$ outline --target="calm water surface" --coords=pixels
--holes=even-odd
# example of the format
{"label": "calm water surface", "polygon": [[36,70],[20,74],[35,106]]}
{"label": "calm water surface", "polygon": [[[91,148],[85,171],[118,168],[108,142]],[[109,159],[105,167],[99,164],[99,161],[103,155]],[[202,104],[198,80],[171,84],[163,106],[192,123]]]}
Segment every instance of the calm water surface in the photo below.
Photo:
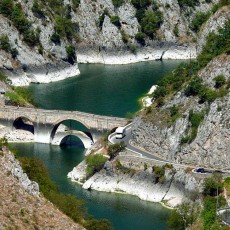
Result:
{"label": "calm water surface", "polygon": [[[110,115],[124,117],[127,113],[139,110],[138,98],[147,93],[151,86],[155,84],[169,71],[182,61],[165,61],[163,62],[149,62],[120,66],[85,64],[79,65],[81,75],[77,77],[54,83],[35,85],[30,86],[36,99],[36,102],[40,108],[67,110],[76,110],[104,115]],[[107,218],[111,220],[116,230],[163,230],[167,229],[166,221],[169,215],[169,211],[158,204],[142,201],[133,196],[114,194],[92,191],[91,192],[83,190],[80,186],[67,179],[66,174],[84,158],[84,149],[80,146],[61,148],[57,146],[52,146],[44,144],[11,144],[13,148],[17,149],[20,156],[36,157],[42,159],[48,168],[50,176],[59,186],[62,192],[74,194],[78,197],[84,199],[89,212],[97,218]]]}

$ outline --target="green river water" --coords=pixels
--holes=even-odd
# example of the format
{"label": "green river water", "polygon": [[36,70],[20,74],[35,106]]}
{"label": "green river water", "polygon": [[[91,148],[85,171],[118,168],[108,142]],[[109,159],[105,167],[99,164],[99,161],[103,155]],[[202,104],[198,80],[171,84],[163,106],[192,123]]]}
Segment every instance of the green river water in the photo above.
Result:
{"label": "green river water", "polygon": [[[133,113],[139,109],[138,98],[147,93],[151,86],[155,84],[169,71],[177,66],[182,61],[147,62],[118,66],[93,64],[83,64],[79,66],[81,72],[80,76],[49,84],[34,84],[30,86],[37,103],[38,107],[47,109],[76,110],[98,114],[124,117],[128,113]],[[143,201],[134,196],[83,190],[79,185],[70,181],[67,177],[67,173],[73,169],[84,157],[84,149],[81,145],[62,148],[45,144],[32,144],[34,143],[21,144],[15,143],[10,146],[15,148],[20,156],[37,157],[44,161],[48,168],[50,177],[58,184],[62,192],[74,194],[79,198],[84,199],[89,212],[91,214],[97,218],[107,218],[113,223],[115,230],[163,230],[167,229],[167,221],[170,211],[159,204]]]}

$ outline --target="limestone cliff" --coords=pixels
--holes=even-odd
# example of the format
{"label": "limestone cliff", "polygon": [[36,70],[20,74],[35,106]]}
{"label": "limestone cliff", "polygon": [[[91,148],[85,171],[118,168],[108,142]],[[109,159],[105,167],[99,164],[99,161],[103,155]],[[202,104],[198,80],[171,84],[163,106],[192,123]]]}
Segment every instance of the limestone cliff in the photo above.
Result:
{"label": "limestone cliff", "polygon": [[[174,71],[173,86],[174,91],[170,94],[165,93],[164,97],[159,97],[153,105],[144,111],[134,120],[133,127],[132,143],[171,161],[191,165],[198,165],[217,169],[230,170],[230,162],[229,158],[230,150],[230,125],[230,95],[229,91],[230,73],[230,66],[229,68],[230,58],[228,49],[229,43],[228,41],[225,48],[221,52],[222,46],[215,46],[212,38],[219,37],[211,33],[208,39],[210,42],[206,45],[201,54],[198,58],[198,62],[188,65],[186,69],[182,68]],[[219,50],[210,61],[203,62],[206,55],[213,56],[213,50]],[[220,38],[220,41],[225,38],[229,39],[229,20],[225,36]],[[158,95],[163,95],[163,91],[158,90]],[[167,82],[164,87],[172,87]],[[180,84],[175,84],[178,79]],[[186,75],[183,82],[181,79]],[[202,68],[198,67],[201,65],[205,66]],[[178,78],[175,77],[179,73]]]}
{"label": "limestone cliff", "polygon": [[163,202],[172,207],[173,207],[185,201],[198,199],[199,195],[202,191],[202,184],[205,177],[204,175],[199,175],[192,172],[191,168],[187,168],[182,166],[174,166],[148,159],[139,157],[136,154],[128,152],[124,152],[111,161],[107,161],[102,170],[86,180],[86,167],[85,162],[83,162],[74,168],[67,176],[74,181],[81,182],[84,189],[91,189],[100,191],[111,192],[125,193],[137,196],[138,197],[143,200],[154,202]]}
{"label": "limestone cliff", "polygon": [[39,192],[39,188],[37,183],[29,180],[27,176],[23,171],[19,163],[15,158],[12,153],[5,149],[2,151],[0,151],[0,179],[1,185],[0,198],[1,196],[0,205],[1,209],[0,216],[0,229],[32,229],[30,228],[43,229],[85,229],[78,224],[74,223],[71,219],[66,216],[60,211],[51,203],[45,199],[41,193]]}
{"label": "limestone cliff", "polygon": [[[153,60],[165,58],[183,59],[197,57],[196,45],[199,50],[203,43],[208,30],[215,29],[226,20],[228,13],[220,8],[228,2],[206,1],[171,1],[160,0],[152,2],[147,0],[142,3],[134,0],[102,0],[94,1],[84,0],[80,1],[74,0],[49,1],[45,2],[38,0],[20,1],[4,0],[0,5],[0,66],[10,77],[14,85],[26,85],[32,82],[45,82],[55,81],[79,74],[77,62],[116,64],[122,64],[148,60]],[[197,24],[195,20],[201,14],[201,19]],[[204,29],[200,26],[205,24]]]}

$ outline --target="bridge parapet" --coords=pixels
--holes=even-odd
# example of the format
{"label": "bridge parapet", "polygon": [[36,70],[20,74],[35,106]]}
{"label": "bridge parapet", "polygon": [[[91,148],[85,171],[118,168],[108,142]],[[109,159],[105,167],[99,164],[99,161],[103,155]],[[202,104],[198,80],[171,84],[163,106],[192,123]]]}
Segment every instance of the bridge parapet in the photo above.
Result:
{"label": "bridge parapet", "polygon": [[10,120],[14,120],[20,117],[24,117],[28,118],[31,122],[36,123],[48,124],[55,125],[64,121],[65,120],[75,120],[85,125],[88,129],[106,130],[110,130],[115,127],[121,126],[125,126],[127,124],[128,120],[124,118],[105,116],[98,115],[87,113],[76,111],[53,110],[46,110],[42,109],[30,108],[20,107],[20,108],[12,106],[6,106],[0,108],[0,119]]}

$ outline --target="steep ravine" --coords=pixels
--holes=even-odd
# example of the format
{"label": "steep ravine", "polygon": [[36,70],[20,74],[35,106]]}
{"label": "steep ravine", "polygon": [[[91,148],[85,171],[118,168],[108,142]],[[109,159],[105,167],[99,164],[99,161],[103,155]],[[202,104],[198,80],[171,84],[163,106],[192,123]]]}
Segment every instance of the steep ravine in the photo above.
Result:
{"label": "steep ravine", "polygon": [[[230,96],[229,89],[226,89],[224,95],[211,102],[201,103],[198,96],[186,96],[183,90],[178,92],[169,100],[165,101],[165,104],[154,112],[154,118],[150,115],[148,119],[141,115],[136,118],[133,123],[132,142],[134,144],[142,147],[151,152],[153,151],[162,157],[173,162],[191,165],[199,165],[204,167],[208,167],[225,170],[230,170],[229,152],[230,150],[230,132],[229,128],[230,122]],[[230,60],[230,56],[226,54],[223,54],[213,59],[204,69],[198,72],[199,77],[203,79],[203,84],[211,89],[215,90],[215,77],[220,76],[224,76],[225,81],[229,83],[230,75],[230,70],[229,66]],[[184,138],[189,135],[188,130],[191,130],[191,124],[190,120],[191,112],[198,114],[204,113],[203,118],[197,130],[197,133],[194,140],[187,144]],[[172,123],[169,122],[170,118],[168,114],[174,104],[180,111],[179,117]]]}
{"label": "steep ravine", "polygon": [[51,203],[47,200],[44,197],[39,191],[39,188],[37,183],[29,180],[27,176],[23,171],[19,163],[15,158],[11,152],[4,148],[3,147],[3,151],[0,151],[0,178],[1,188],[0,195],[1,199],[0,204],[1,209],[0,214],[0,228],[3,229],[49,229],[85,229],[78,224],[74,223],[70,218],[66,216],[60,211]]}
{"label": "steep ravine", "polygon": [[[7,36],[10,48],[0,45],[0,69],[4,70],[11,80],[13,85],[27,85],[31,82],[40,83],[46,83],[59,80],[78,75],[79,71],[77,63],[125,64],[142,61],[165,59],[186,59],[195,58],[201,47],[209,30],[214,30],[225,21],[228,16],[227,7],[225,10],[221,9],[213,15],[199,33],[195,33],[191,28],[191,24],[197,13],[202,12],[206,12],[212,8],[218,1],[199,1],[192,6],[180,3],[176,1],[169,2],[162,0],[150,4],[147,0],[145,7],[139,6],[135,0],[129,1],[121,1],[121,5],[114,5],[116,1],[107,0],[93,1],[83,0],[77,5],[68,0],[56,5],[52,7],[53,2],[49,1],[45,4],[41,0],[33,1],[24,1],[15,1],[14,5],[20,4],[22,13],[28,21],[26,31],[20,31],[14,24],[13,17],[0,8],[0,20],[0,30],[1,36]],[[153,20],[154,17],[158,17],[158,22],[154,21],[155,27],[150,31],[146,31],[144,21]],[[58,16],[61,11],[64,15],[62,19]],[[140,16],[143,19],[138,19],[139,12],[142,12]],[[31,30],[35,37],[31,36]]]}

